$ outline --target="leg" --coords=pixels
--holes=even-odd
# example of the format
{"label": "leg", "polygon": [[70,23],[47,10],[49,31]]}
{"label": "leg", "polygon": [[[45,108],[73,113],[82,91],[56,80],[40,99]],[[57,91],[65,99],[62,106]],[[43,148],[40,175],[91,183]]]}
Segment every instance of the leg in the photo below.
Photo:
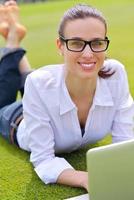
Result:
{"label": "leg", "polygon": [[[0,108],[0,133],[2,133],[2,136],[7,139],[10,143],[14,143],[18,145],[17,138],[16,140],[16,135],[15,133],[17,130],[17,126],[16,128],[15,123],[18,118],[18,117],[22,116],[22,110],[23,110],[21,101],[16,101],[18,102],[15,102],[2,108],[1,110]],[[13,131],[11,130],[15,130],[15,132],[11,132]],[[12,136],[11,134],[12,133]]]}
{"label": "leg", "polygon": [[21,75],[21,84],[19,89],[21,96],[22,97],[23,97],[24,91],[24,87],[26,79],[28,75],[29,74],[33,71],[30,71],[32,70],[25,72],[22,74]]}
{"label": "leg", "polygon": [[24,81],[27,73],[28,74],[31,70],[29,69],[31,68],[29,63],[26,57],[24,56],[25,52],[24,50],[19,48],[20,46],[20,42],[25,35],[26,32],[19,23],[19,9],[15,1],[11,0],[7,2],[6,2],[2,9],[5,9],[6,16],[0,19],[4,21],[6,17],[6,23],[8,23],[8,32],[6,38],[6,49],[3,49],[9,51],[9,54],[7,51],[5,56],[1,58],[0,65],[0,91],[1,95],[0,100],[0,108],[15,101],[16,99],[17,93],[19,89],[20,89],[22,96],[23,94],[24,88],[23,90],[24,85]]}
{"label": "leg", "polygon": [[[4,7],[1,8],[5,9],[3,13],[4,16],[6,12],[6,17],[1,18],[0,25],[0,32],[4,37],[6,40],[6,46],[7,47],[0,51],[2,51],[2,55],[0,61],[0,133],[7,139],[11,142],[17,144],[17,141],[15,135],[16,121],[18,124],[18,118],[20,121],[20,116],[22,116],[22,103],[20,102],[15,102],[17,93],[21,86],[23,91],[24,82],[27,74],[30,73],[30,65],[26,57],[24,56],[25,52],[26,51],[21,48],[20,47],[20,42],[23,38],[25,35],[26,31],[25,27],[20,24],[19,25],[18,12],[19,14],[18,9],[16,2],[12,0],[11,0],[7,2],[6,2]],[[3,22],[7,24],[8,28],[4,29],[1,25]],[[22,77],[23,79],[23,85],[22,82]]]}
{"label": "leg", "polygon": [[17,93],[20,87],[21,83],[21,75],[19,71],[19,63],[25,52],[23,49],[17,49],[17,50],[13,52],[8,54],[1,59],[0,62],[0,98],[0,108],[4,107],[6,105],[13,103],[16,99]]}
{"label": "leg", "polygon": [[[7,42],[6,46],[9,48],[15,48],[20,46],[20,42],[24,37],[26,33],[26,28],[22,25],[19,22],[19,9],[15,1],[11,0],[7,2],[6,1],[5,6],[7,10],[8,21],[10,29],[7,38]],[[20,89],[21,96],[23,96],[24,90],[24,84],[27,76],[31,71],[31,67],[29,62],[26,56],[23,56],[19,63],[19,71],[21,75],[21,83],[19,91]]]}

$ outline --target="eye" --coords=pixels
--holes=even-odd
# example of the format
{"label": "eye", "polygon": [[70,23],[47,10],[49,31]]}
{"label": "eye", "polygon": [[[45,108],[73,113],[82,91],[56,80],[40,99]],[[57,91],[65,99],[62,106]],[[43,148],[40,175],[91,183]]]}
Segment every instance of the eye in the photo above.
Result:
{"label": "eye", "polygon": [[102,47],[106,45],[106,41],[102,40],[96,40],[91,42],[92,47]]}
{"label": "eye", "polygon": [[78,49],[83,47],[84,43],[83,41],[79,40],[69,40],[68,43],[69,47],[77,48]]}

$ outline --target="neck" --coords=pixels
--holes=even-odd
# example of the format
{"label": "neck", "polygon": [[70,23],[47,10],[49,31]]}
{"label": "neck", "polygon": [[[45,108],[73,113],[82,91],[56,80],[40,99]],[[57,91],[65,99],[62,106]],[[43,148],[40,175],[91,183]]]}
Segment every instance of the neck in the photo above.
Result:
{"label": "neck", "polygon": [[93,79],[84,79],[72,76],[68,75],[70,76],[66,76],[65,80],[67,88],[71,97],[74,98],[90,97],[93,97],[95,92],[96,87],[97,77]]}

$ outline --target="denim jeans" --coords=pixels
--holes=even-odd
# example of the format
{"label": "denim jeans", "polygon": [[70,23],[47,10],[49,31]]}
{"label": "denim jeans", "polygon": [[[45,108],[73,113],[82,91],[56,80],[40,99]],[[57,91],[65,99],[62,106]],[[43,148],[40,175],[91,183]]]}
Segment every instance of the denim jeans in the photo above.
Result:
{"label": "denim jeans", "polygon": [[6,139],[10,140],[10,138],[9,134],[12,126],[13,126],[15,119],[22,114],[22,105],[21,101],[16,101],[16,98],[18,90],[22,89],[23,91],[23,88],[21,88],[21,80],[22,78],[18,68],[19,67],[19,63],[25,52],[26,51],[20,48],[12,52],[7,53],[6,55],[1,58],[0,63],[0,134],[2,134]]}
{"label": "denim jeans", "polygon": [[[17,101],[13,103],[4,107],[0,110],[0,132],[4,138],[6,138],[10,143],[10,134],[11,128],[15,128],[16,132],[17,127],[15,127],[15,122],[18,117],[22,115],[23,112],[22,103],[21,101]],[[14,135],[14,143],[18,145],[17,138],[15,136],[17,135]]]}

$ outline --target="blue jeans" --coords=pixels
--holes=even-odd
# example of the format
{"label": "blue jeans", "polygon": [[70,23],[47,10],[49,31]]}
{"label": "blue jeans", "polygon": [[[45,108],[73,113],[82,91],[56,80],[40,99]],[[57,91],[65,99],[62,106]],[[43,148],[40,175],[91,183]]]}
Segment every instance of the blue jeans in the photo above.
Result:
{"label": "blue jeans", "polygon": [[[25,53],[25,50],[21,49],[17,49],[13,52],[11,52],[2,57],[0,61],[0,134],[10,141],[10,131],[11,129],[14,125],[15,120],[22,114],[22,105],[21,101],[16,101],[17,93],[19,90],[23,91],[23,86],[21,85],[21,81],[22,77],[19,71],[19,63],[21,59]],[[14,141],[17,145],[17,141],[15,136],[14,139]]]}
{"label": "blue jeans", "polygon": [[15,134],[17,130],[17,127],[15,126],[15,122],[18,117],[22,115],[23,111],[22,103],[21,101],[17,101],[13,103],[4,107],[0,110],[0,132],[4,138],[6,138],[10,143],[11,139],[10,134],[12,128],[16,129],[15,130],[14,136],[13,138],[14,142],[12,142],[18,145],[16,134]]}

